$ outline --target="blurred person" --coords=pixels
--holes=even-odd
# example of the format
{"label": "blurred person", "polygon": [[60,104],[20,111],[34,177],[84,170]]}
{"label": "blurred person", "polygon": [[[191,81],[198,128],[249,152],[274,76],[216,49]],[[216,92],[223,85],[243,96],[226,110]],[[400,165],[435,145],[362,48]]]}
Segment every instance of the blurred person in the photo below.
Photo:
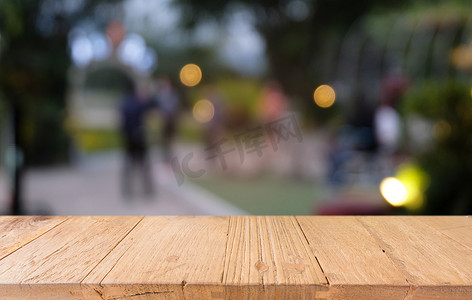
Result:
{"label": "blurred person", "polygon": [[156,83],[157,92],[153,96],[153,100],[157,102],[157,105],[162,113],[164,119],[161,139],[162,145],[163,159],[165,163],[169,163],[172,153],[172,147],[175,135],[177,129],[180,106],[180,98],[178,93],[174,87],[171,80],[168,78],[158,79]]}
{"label": "blurred person", "polygon": [[274,81],[269,81],[265,86],[262,92],[260,106],[260,115],[264,123],[274,121],[284,117],[287,112],[288,108],[288,101],[286,96],[282,89],[278,83]]}
{"label": "blurred person", "polygon": [[[259,163],[259,172],[262,173],[266,172],[275,173],[291,173],[293,176],[298,177],[301,170],[300,165],[303,164],[303,159],[299,154],[300,150],[295,145],[290,146],[286,143],[279,143],[277,152],[272,149],[267,149]],[[273,80],[266,83],[261,93],[259,105],[259,115],[264,126],[273,122],[277,122],[287,116],[289,108],[289,101],[287,96],[281,86],[279,82]],[[264,140],[269,141],[270,137],[266,135]],[[283,170],[288,168],[284,166],[288,165],[291,170]]]}
{"label": "blurred person", "polygon": [[364,152],[372,156],[378,149],[378,143],[375,134],[375,120],[375,106],[368,102],[365,95],[359,95],[354,100],[354,104],[351,116],[349,118],[348,125],[353,138],[353,150]]}
{"label": "blurred person", "polygon": [[342,126],[336,137],[331,141],[331,149],[329,153],[329,182],[335,185],[341,185],[348,181],[350,173],[361,173],[361,169],[369,169],[372,174],[373,162],[378,146],[374,128],[374,119],[375,111],[366,99],[364,95],[360,93],[354,99],[352,112],[346,125]]}
{"label": "blurred person", "polygon": [[395,152],[399,145],[402,127],[401,119],[399,114],[396,109],[397,106],[400,99],[407,87],[407,81],[399,69],[394,69],[388,77],[384,79],[382,86],[381,101],[375,113],[375,132],[379,145],[380,151],[386,154],[391,154]]}
{"label": "blurred person", "polygon": [[380,151],[386,154],[393,154],[398,147],[401,133],[401,121],[399,113],[391,105],[381,104],[377,109],[375,113],[375,133],[380,147]]}
{"label": "blurred person", "polygon": [[153,180],[152,176],[151,167],[148,155],[148,147],[146,139],[146,131],[144,123],[145,117],[148,111],[158,105],[153,101],[149,101],[142,92],[138,92],[134,83],[131,83],[121,105],[120,110],[121,132],[123,140],[125,153],[125,159],[122,177],[122,187],[123,195],[128,198],[132,195],[132,183],[135,171],[141,176],[144,191],[147,196],[152,196],[154,192]]}
{"label": "blurred person", "polygon": [[403,126],[402,120],[397,108],[399,102],[408,85],[406,79],[402,74],[401,69],[395,69],[382,81],[380,103],[375,112],[374,126],[376,138],[379,146],[378,153],[377,164],[382,176],[386,176],[390,175],[398,164],[401,157],[398,152],[400,144]]}

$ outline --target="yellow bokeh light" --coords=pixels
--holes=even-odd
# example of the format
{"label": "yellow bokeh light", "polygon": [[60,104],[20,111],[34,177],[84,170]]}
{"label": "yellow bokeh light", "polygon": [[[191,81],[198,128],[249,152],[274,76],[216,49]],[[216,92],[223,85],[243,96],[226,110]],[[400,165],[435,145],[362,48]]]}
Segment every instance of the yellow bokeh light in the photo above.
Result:
{"label": "yellow bokeh light", "polygon": [[320,85],[315,91],[313,96],[315,102],[319,107],[326,108],[330,107],[334,104],[335,100],[335,92],[333,88],[331,86],[327,85]]}
{"label": "yellow bokeh light", "polygon": [[196,86],[201,80],[202,78],[202,73],[200,67],[194,64],[187,64],[181,69],[180,74],[180,79],[183,84],[190,87]]}
{"label": "yellow bokeh light", "polygon": [[380,192],[387,202],[394,206],[401,206],[405,204],[407,200],[408,196],[408,192],[406,188],[402,183],[402,182],[397,179],[393,177],[388,177],[383,179],[380,185]]}
{"label": "yellow bokeh light", "polygon": [[209,100],[203,99],[196,102],[193,108],[193,116],[196,121],[202,123],[206,123],[212,120],[214,116],[215,112],[215,110],[214,106]]}
{"label": "yellow bokeh light", "polygon": [[470,45],[462,45],[455,48],[451,51],[451,55],[450,57],[452,64],[456,67],[460,69],[467,70],[471,68],[472,68],[472,56],[470,52]]}
{"label": "yellow bokeh light", "polygon": [[429,176],[417,165],[413,163],[407,163],[399,166],[398,170],[395,176],[405,187],[408,193],[406,201],[404,205],[405,208],[411,211],[414,211],[422,208],[425,203],[425,197],[424,193],[429,184]]}

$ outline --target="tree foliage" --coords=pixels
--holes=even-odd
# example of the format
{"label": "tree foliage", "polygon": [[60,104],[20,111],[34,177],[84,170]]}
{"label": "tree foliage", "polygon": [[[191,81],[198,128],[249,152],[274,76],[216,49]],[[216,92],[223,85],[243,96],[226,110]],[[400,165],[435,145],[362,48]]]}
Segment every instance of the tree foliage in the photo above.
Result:
{"label": "tree foliage", "polygon": [[49,163],[67,158],[67,139],[62,126],[64,117],[65,99],[67,84],[67,71],[70,65],[70,57],[68,51],[68,33],[78,23],[94,17],[93,11],[105,3],[120,3],[116,0],[101,2],[91,0],[77,1],[32,0],[2,0],[0,4],[0,32],[1,36],[0,47],[0,90],[19,120],[19,138],[18,142],[23,149],[27,163]]}
{"label": "tree foliage", "polygon": [[[233,13],[240,9],[249,10],[255,18],[255,27],[265,41],[269,67],[269,77],[278,80],[288,93],[304,99],[311,98],[311,94],[315,85],[331,79],[332,71],[335,67],[337,58],[336,47],[340,40],[353,22],[360,16],[380,7],[388,7],[401,5],[407,1],[374,1],[370,0],[352,1],[336,1],[328,0],[312,1],[300,0],[296,1],[278,0],[260,0],[256,1],[246,0],[229,1],[193,0],[176,0],[177,5],[181,6],[184,13],[183,25],[188,28],[194,28],[198,23],[210,18],[214,18],[223,22]],[[292,5],[299,5],[298,12],[291,9]]]}
{"label": "tree foliage", "polygon": [[[472,160],[470,154],[472,150],[472,140],[470,136],[472,129],[472,103],[470,97],[470,84],[454,81],[447,82],[430,82],[417,86],[407,93],[403,101],[403,110],[406,115],[417,115],[433,124],[432,131],[433,139],[430,146],[423,152],[418,154],[417,158],[421,166],[430,175],[430,183],[426,193],[426,206],[424,212],[428,214],[466,214],[472,212],[472,204],[470,200],[472,189],[468,179],[472,177]],[[417,137],[409,137],[414,139]]]}

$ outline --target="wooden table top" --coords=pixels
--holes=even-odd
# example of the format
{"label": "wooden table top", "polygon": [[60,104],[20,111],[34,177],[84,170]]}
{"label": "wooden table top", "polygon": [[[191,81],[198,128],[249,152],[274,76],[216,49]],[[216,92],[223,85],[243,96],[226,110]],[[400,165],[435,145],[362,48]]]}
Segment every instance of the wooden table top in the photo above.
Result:
{"label": "wooden table top", "polygon": [[147,217],[137,216],[122,217],[2,216],[0,220],[0,299],[226,299],[472,299],[472,218],[463,216],[437,217],[397,216],[373,217],[268,216],[214,217]]}

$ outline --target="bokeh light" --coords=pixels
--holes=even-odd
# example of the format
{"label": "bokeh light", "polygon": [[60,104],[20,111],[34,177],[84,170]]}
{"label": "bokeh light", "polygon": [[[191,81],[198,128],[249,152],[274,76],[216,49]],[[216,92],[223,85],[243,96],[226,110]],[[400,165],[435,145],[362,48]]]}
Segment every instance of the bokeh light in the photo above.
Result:
{"label": "bokeh light", "polygon": [[107,38],[106,36],[102,34],[97,32],[94,32],[90,34],[89,39],[93,49],[93,56],[94,60],[99,61],[105,59],[110,55],[112,51],[112,47],[111,43]]}
{"label": "bokeh light", "polygon": [[388,177],[383,179],[380,185],[380,192],[387,202],[396,207],[404,205],[407,202],[408,192],[406,188],[402,183],[402,182],[397,179],[393,177]]}
{"label": "bokeh light", "polygon": [[451,53],[451,61],[453,65],[460,69],[467,70],[471,68],[472,66],[472,56],[470,52],[470,46],[468,45],[462,45],[453,49]]}
{"label": "bokeh light", "polygon": [[422,208],[425,203],[425,191],[429,184],[429,177],[416,163],[406,163],[401,165],[396,173],[395,177],[390,177],[386,178],[381,182],[380,187],[381,194],[387,202],[396,207],[401,206],[410,211],[416,211]]}
{"label": "bokeh light", "polygon": [[181,69],[180,74],[180,79],[183,84],[190,87],[196,86],[201,80],[202,78],[202,73],[200,67],[195,64],[187,64]]}
{"label": "bokeh light", "polygon": [[72,41],[71,46],[71,54],[73,62],[78,66],[85,66],[90,63],[93,58],[94,54],[93,50],[93,45],[85,34],[81,33]]}
{"label": "bokeh light", "polygon": [[321,85],[315,90],[314,95],[314,100],[316,104],[320,107],[325,108],[331,107],[334,104],[335,100],[335,92],[333,88],[331,86],[327,85]]}
{"label": "bokeh light", "polygon": [[396,178],[403,184],[407,191],[407,199],[405,200],[404,207],[409,210],[414,211],[422,208],[425,202],[425,191],[429,184],[429,176],[417,165],[413,163],[408,163],[406,164],[400,165],[396,174]]}
{"label": "bokeh light", "polygon": [[203,99],[196,102],[193,108],[193,116],[196,121],[200,123],[206,123],[212,120],[214,116],[215,112],[215,109],[213,104],[209,100]]}

